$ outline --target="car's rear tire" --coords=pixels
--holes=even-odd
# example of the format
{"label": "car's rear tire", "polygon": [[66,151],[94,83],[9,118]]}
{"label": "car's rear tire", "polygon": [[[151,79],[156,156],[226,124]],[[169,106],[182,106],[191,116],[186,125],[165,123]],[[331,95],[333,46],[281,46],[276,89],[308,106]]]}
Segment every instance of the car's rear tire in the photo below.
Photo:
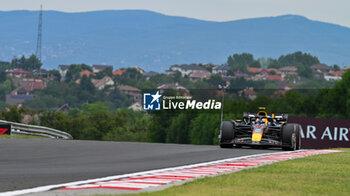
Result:
{"label": "car's rear tire", "polygon": [[297,141],[300,136],[300,129],[298,124],[285,124],[282,128],[282,145],[283,145],[282,149],[292,151],[297,150]]}
{"label": "car's rear tire", "polygon": [[301,125],[297,125],[296,141],[296,150],[300,150],[301,148],[301,132],[300,134],[302,127],[301,129]]}
{"label": "car's rear tire", "polygon": [[221,125],[220,136],[220,147],[223,148],[231,148],[233,147],[232,140],[234,139],[235,133],[234,124],[232,122],[228,121],[223,121]]}

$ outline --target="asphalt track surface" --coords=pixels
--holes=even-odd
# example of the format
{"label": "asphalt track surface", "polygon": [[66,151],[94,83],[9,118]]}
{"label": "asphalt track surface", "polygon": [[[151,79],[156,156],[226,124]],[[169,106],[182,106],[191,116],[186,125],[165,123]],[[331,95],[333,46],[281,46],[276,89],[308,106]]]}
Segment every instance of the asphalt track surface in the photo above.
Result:
{"label": "asphalt track surface", "polygon": [[103,177],[144,171],[204,162],[255,154],[281,151],[278,149],[252,149],[248,148],[236,149],[222,149],[217,146],[199,145],[191,145],[144,143],[118,142],[87,141],[69,140],[37,139],[24,139],[2,138],[0,141],[0,192],[10,191],[47,185],[57,184]]}

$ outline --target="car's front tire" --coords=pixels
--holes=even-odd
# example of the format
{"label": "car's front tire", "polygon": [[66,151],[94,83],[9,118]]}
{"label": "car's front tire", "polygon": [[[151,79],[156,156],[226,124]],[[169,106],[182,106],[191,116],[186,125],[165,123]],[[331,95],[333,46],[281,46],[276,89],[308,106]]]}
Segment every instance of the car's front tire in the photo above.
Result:
{"label": "car's front tire", "polygon": [[223,121],[221,125],[220,136],[220,147],[223,148],[231,148],[233,147],[232,140],[234,139],[235,133],[234,124],[232,122],[228,121]]}

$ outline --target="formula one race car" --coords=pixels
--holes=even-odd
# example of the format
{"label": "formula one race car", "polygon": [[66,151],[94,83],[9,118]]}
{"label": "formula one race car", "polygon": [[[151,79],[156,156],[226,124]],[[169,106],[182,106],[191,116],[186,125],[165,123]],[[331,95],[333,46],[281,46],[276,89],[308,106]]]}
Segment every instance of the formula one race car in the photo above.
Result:
{"label": "formula one race car", "polygon": [[283,150],[297,150],[301,148],[301,137],[300,133],[301,127],[299,124],[295,124],[287,123],[288,116],[287,114],[275,115],[268,116],[263,107],[259,107],[259,112],[255,114],[247,113],[243,113],[243,120],[238,120],[226,121],[222,122],[221,127],[219,138],[219,143],[221,148],[230,148],[234,147],[238,148],[244,146],[250,146],[254,147],[258,146],[267,147],[282,147]]}

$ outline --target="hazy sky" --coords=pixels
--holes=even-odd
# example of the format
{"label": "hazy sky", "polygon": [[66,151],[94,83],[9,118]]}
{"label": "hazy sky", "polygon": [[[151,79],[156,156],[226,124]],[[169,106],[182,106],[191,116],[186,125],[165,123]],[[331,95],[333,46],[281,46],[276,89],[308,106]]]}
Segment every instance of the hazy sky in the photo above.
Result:
{"label": "hazy sky", "polygon": [[328,22],[350,27],[350,0],[0,0],[0,10],[17,10],[21,9],[32,10],[37,10],[42,3],[45,10],[56,10],[70,12],[78,12],[85,11],[113,9],[117,10],[122,9],[143,9],[150,10],[169,15],[183,16],[200,19],[218,21],[224,21],[255,17],[270,16],[289,14],[296,14],[305,16],[311,19]]}

